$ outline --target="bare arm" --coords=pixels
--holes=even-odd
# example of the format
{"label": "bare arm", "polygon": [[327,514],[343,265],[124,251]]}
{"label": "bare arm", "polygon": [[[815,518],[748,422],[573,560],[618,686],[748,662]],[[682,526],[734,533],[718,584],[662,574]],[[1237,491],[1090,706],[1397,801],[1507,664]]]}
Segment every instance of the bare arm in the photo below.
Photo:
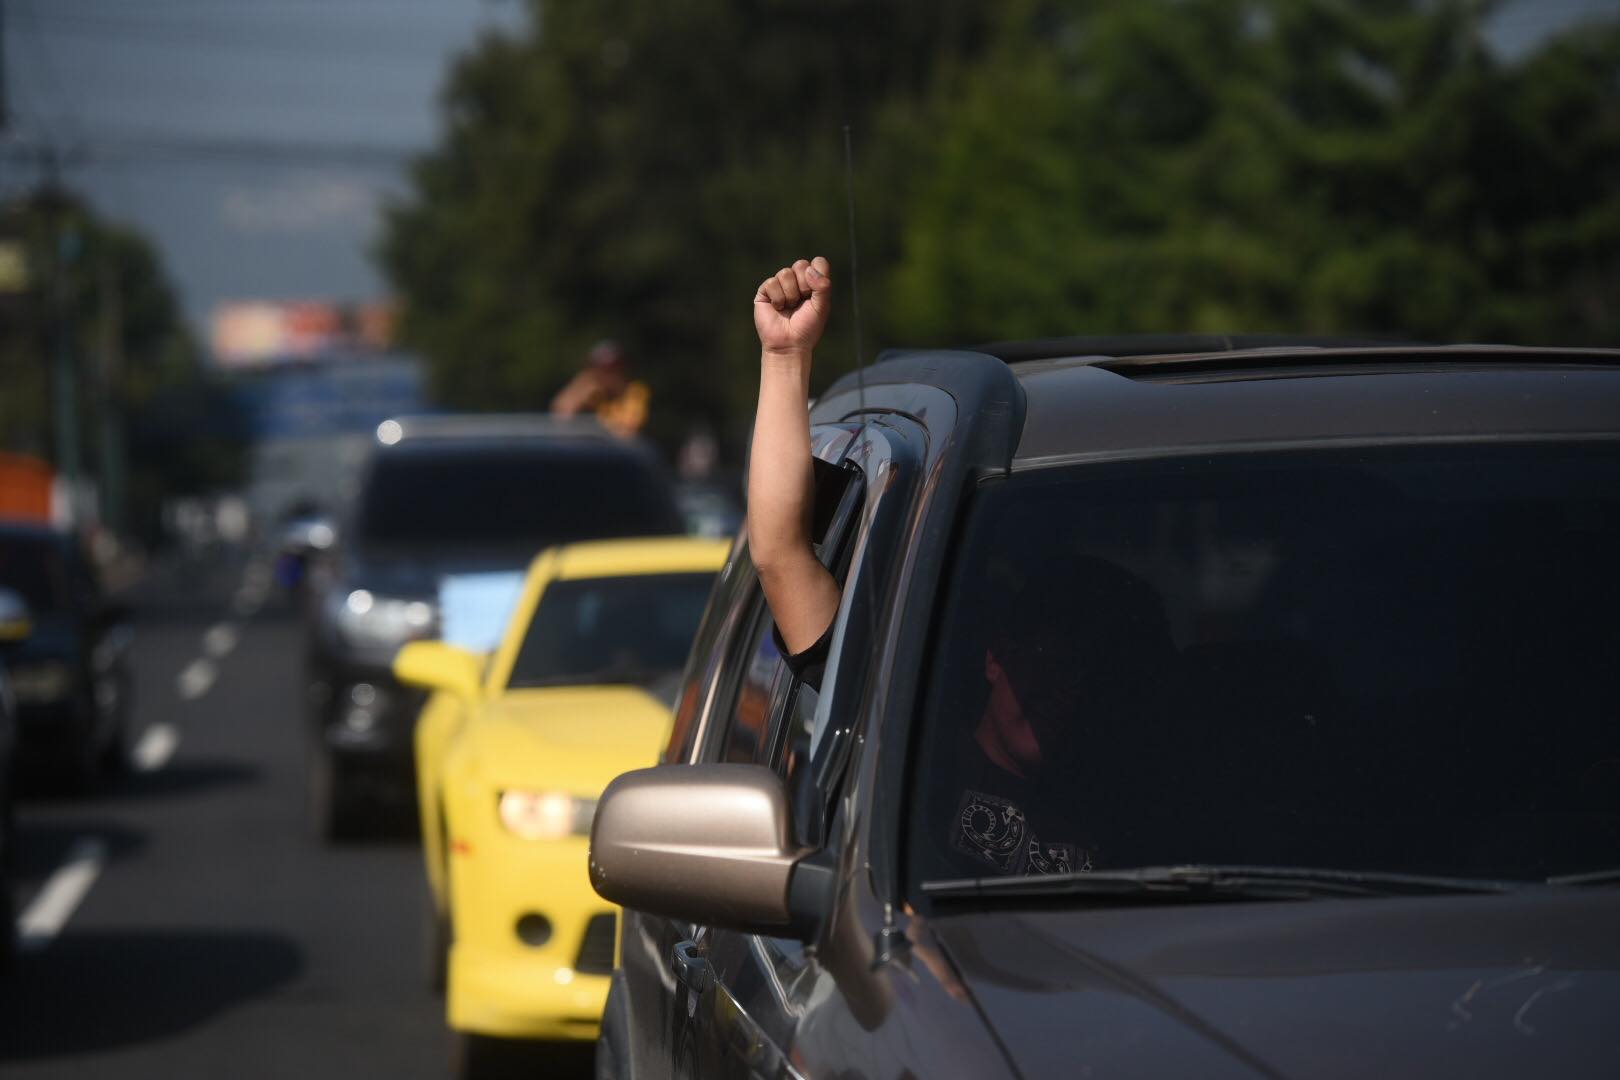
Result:
{"label": "bare arm", "polygon": [[801,652],[815,644],[832,621],[841,596],[837,582],[816,558],[809,535],[814,501],[808,411],[808,390],[813,350],[823,332],[831,303],[830,267],[820,256],[813,263],[800,260],[764,281],[756,293],[753,313],[762,348],[760,389],[748,480],[748,544],[775,622],[789,651]]}

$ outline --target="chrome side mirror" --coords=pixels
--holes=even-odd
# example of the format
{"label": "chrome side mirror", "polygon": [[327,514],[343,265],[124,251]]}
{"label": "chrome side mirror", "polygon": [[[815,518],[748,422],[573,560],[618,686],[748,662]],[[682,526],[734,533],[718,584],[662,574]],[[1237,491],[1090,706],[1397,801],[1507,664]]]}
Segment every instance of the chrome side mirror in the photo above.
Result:
{"label": "chrome side mirror", "polygon": [[803,937],[812,935],[830,900],[831,871],[809,852],[794,845],[789,801],[783,781],[768,767],[749,764],[663,765],[622,774],[608,785],[598,804],[591,836],[589,870],[594,889],[607,900],[649,913],[726,928]]}

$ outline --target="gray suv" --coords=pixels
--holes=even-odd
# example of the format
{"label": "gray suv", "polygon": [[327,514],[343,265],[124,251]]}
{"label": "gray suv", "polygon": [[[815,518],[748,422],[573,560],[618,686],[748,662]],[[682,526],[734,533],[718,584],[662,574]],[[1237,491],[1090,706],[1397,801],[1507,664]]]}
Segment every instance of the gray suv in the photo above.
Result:
{"label": "gray suv", "polygon": [[812,410],[819,555],[844,585],[825,669],[796,674],[784,663],[742,536],[713,596],[693,651],[664,765],[623,775],[604,793],[593,827],[590,872],[597,891],[628,908],[598,1051],[598,1074],[611,1077],[1615,1076],[1620,1068],[1620,597],[1620,352],[1171,339],[1021,343],[981,351],[898,354],[834,385]]}
{"label": "gray suv", "polygon": [[312,820],[320,836],[337,839],[359,833],[379,811],[409,806],[415,793],[412,731],[424,694],[399,685],[392,672],[393,657],[407,641],[439,635],[438,589],[446,575],[521,574],[540,549],[585,539],[678,534],[683,529],[670,480],[651,446],[612,436],[593,421],[560,421],[539,415],[403,417],[380,425],[377,445],[365,469],[357,501],[340,531],[339,551],[309,636],[306,668],[311,711],[309,786]]}

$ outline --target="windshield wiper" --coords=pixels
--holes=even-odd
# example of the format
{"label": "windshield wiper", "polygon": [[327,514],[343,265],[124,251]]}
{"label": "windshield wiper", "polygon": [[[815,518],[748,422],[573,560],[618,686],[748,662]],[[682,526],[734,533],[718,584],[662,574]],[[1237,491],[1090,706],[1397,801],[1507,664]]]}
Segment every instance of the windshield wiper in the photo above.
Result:
{"label": "windshield wiper", "polygon": [[1620,883],[1620,868],[1609,868],[1593,871],[1548,877],[1545,882],[1550,885],[1565,886],[1607,885]]}
{"label": "windshield wiper", "polygon": [[922,883],[924,894],[941,899],[973,899],[1067,897],[1145,902],[1194,903],[1207,901],[1475,893],[1498,893],[1517,886],[1506,882],[1381,872],[1292,867],[1193,864],[1136,867],[1127,869],[1009,877],[987,877]]}

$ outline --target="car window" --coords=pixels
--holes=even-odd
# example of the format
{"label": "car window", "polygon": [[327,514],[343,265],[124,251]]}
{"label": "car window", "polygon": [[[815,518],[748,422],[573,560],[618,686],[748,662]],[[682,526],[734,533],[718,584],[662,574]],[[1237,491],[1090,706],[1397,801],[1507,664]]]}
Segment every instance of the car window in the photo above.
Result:
{"label": "car window", "polygon": [[33,612],[44,613],[58,609],[66,603],[70,595],[68,572],[62,548],[53,538],[28,536],[0,536],[0,586],[16,591]]}
{"label": "car window", "polygon": [[517,654],[508,683],[508,688],[629,683],[646,684],[673,680],[683,665],[714,580],[712,573],[678,573],[585,578],[552,582],[545,590]]}
{"label": "car window", "polygon": [[746,643],[741,677],[724,724],[724,732],[717,761],[736,763],[768,763],[770,723],[773,703],[789,677],[773,632],[774,624],[761,596],[756,602],[755,616]]}
{"label": "car window", "polygon": [[1620,450],[1611,444],[1404,448],[1219,457],[1049,469],[982,486],[970,508],[933,653],[911,804],[911,880],[1190,863],[1276,865],[1531,880],[1612,865],[1620,823],[1620,729],[1612,721],[1620,690],[1620,560]]}
{"label": "car window", "polygon": [[364,486],[356,526],[359,542],[368,546],[551,544],[603,537],[681,533],[682,525],[669,484],[652,463],[616,447],[542,445],[533,447],[423,448],[379,454]]}
{"label": "car window", "polygon": [[[805,692],[784,663],[775,625],[761,592],[755,586],[751,614],[736,654],[740,673],[720,729],[717,752],[712,761],[771,764],[783,769],[785,760],[809,762],[808,744],[785,756],[784,745],[795,728],[786,704],[802,699],[813,708],[816,698],[813,688]],[[860,493],[859,472],[816,460],[816,500],[811,531],[819,558],[840,576],[845,568],[839,561],[858,509]],[[811,733],[808,723],[803,729],[806,741]]]}

